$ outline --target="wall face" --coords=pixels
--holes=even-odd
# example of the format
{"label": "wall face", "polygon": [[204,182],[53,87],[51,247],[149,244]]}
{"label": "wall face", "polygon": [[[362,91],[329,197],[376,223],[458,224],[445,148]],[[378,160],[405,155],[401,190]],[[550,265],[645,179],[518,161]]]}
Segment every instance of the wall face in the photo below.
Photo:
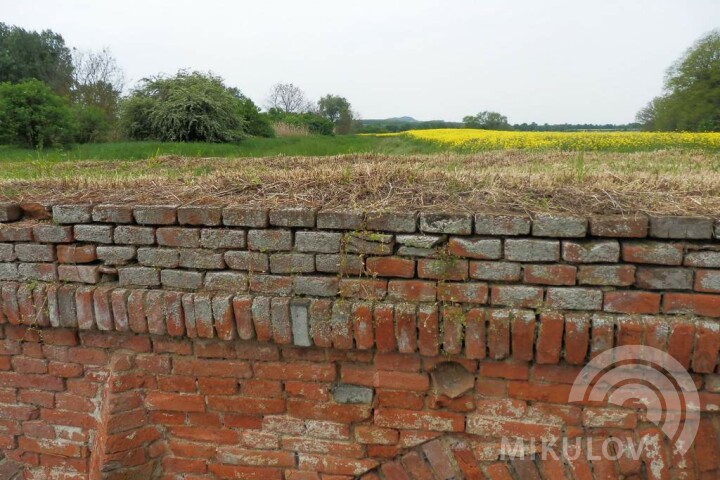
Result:
{"label": "wall face", "polygon": [[[0,448],[0,478],[59,479],[267,479],[300,480],[509,479],[720,478],[720,377],[717,373],[720,337],[720,230],[710,218],[537,217],[449,214],[327,212],[249,209],[240,207],[76,206],[0,205],[0,297]],[[690,374],[700,414],[696,440],[687,452],[678,453],[638,399],[619,406],[607,398],[569,402],[573,384],[584,365],[613,347],[646,345],[670,354]],[[534,440],[581,439],[578,449],[593,455],[531,457]],[[511,457],[502,456],[503,438],[524,440],[524,450]],[[606,437],[617,439],[615,459],[597,455]],[[653,445],[636,458],[619,448],[643,441]]]}

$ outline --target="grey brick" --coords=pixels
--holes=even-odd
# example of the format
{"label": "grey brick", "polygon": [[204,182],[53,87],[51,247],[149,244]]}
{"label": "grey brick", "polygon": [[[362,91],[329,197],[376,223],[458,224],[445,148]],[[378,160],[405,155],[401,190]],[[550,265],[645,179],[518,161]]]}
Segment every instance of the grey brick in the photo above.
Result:
{"label": "grey brick", "polygon": [[124,286],[160,286],[160,281],[158,269],[146,267],[122,267],[118,269],[119,281],[119,285]]}
{"label": "grey brick", "polygon": [[533,220],[532,225],[532,232],[533,236],[548,237],[585,237],[587,232],[588,222],[586,218],[581,217],[546,215],[540,215]]}
{"label": "grey brick", "polygon": [[602,291],[594,289],[578,288],[563,288],[553,287],[547,289],[547,294],[546,301],[551,308],[570,310],[602,310],[602,300],[603,296]]}
{"label": "grey brick", "polygon": [[670,289],[672,290],[693,289],[693,273],[691,269],[675,268],[664,268],[638,267],[636,274],[636,286],[645,289],[656,289],[661,290]]}
{"label": "grey brick", "polygon": [[362,212],[354,211],[319,211],[317,214],[317,229],[324,229],[351,230],[358,230],[362,228],[364,219],[364,215]]}
{"label": "grey brick", "polygon": [[226,268],[222,253],[216,253],[210,250],[194,249],[182,249],[180,252],[180,266],[187,268],[193,268],[209,270]]}
{"label": "grey brick", "polygon": [[93,208],[92,213],[92,221],[100,223],[127,224],[134,222],[132,207],[121,205],[98,205]]}
{"label": "grey brick", "polygon": [[133,260],[136,255],[136,247],[132,246],[98,246],[96,250],[98,260],[102,261],[107,265],[124,265]]}
{"label": "grey brick", "polygon": [[205,281],[205,288],[209,290],[217,290],[237,292],[246,292],[248,289],[248,277],[246,273],[232,272],[210,272],[206,274]]}
{"label": "grey brick", "polygon": [[162,246],[166,246],[192,248],[198,248],[200,245],[200,230],[191,228],[165,227],[163,228],[157,228],[156,235],[157,243]]}
{"label": "grey brick", "polygon": [[700,251],[693,251],[686,254],[684,262],[684,265],[688,266],[712,268],[720,268],[720,250],[716,251],[710,250],[702,250]]}
{"label": "grey brick", "polygon": [[250,230],[248,233],[248,247],[250,250],[265,251],[275,251],[292,250],[292,234],[290,230],[272,229],[267,230]]}
{"label": "grey brick", "polygon": [[18,264],[10,263],[0,263],[0,280],[5,281],[13,281],[19,279],[18,272]]}
{"label": "grey brick", "polygon": [[74,241],[72,230],[72,227],[67,226],[45,225],[38,225],[33,228],[33,234],[36,241],[42,243],[70,243]]}
{"label": "grey brick", "polygon": [[310,209],[302,208],[282,208],[280,209],[272,209],[269,213],[269,220],[271,225],[283,227],[315,227],[315,211]]}
{"label": "grey brick", "polygon": [[309,301],[302,299],[293,299],[290,304],[290,313],[292,329],[293,344],[302,347],[309,347],[313,345],[310,337],[309,318]]}
{"label": "grey brick", "polygon": [[292,335],[292,329],[290,317],[290,308],[289,310],[290,299],[286,297],[273,297],[271,300],[271,320],[273,335],[273,339],[277,342],[281,339],[290,338]]}
{"label": "grey brick", "polygon": [[371,404],[373,399],[373,389],[368,387],[346,384],[339,384],[334,386],[332,392],[334,401],[343,404]]}
{"label": "grey brick", "polygon": [[450,254],[461,257],[477,259],[500,259],[502,255],[502,240],[493,238],[474,238],[452,237],[449,242],[448,251]]}
{"label": "grey brick", "polygon": [[58,277],[60,281],[91,284],[97,284],[100,280],[99,266],[61,265],[57,268]]}
{"label": "grey brick", "polygon": [[86,223],[92,221],[92,206],[88,205],[56,205],[52,207],[53,221],[60,224],[67,224]]}
{"label": "grey brick", "polygon": [[364,269],[364,263],[362,257],[358,255],[340,254],[342,255],[330,254],[320,254],[316,256],[316,268],[318,272],[331,273],[340,273],[350,275],[358,275],[362,273]]}
{"label": "grey brick", "polygon": [[314,256],[310,254],[294,253],[278,253],[270,255],[270,269],[272,273],[307,273],[315,271],[315,265]]}
{"label": "grey brick", "polygon": [[292,291],[292,278],[288,276],[278,275],[253,275],[249,277],[250,289],[252,292],[276,295],[290,295]]}
{"label": "grey brick", "polygon": [[394,248],[394,241],[392,235],[363,232],[361,233],[352,233],[347,235],[345,239],[346,245],[345,251],[349,253],[354,253],[378,255],[392,255]]}
{"label": "grey brick", "polygon": [[295,239],[295,247],[297,251],[304,252],[331,253],[339,253],[343,234],[330,232],[296,232]]}
{"label": "grey brick", "polygon": [[186,289],[190,290],[199,289],[203,284],[204,275],[202,272],[179,270],[161,270],[161,282],[164,287]]}
{"label": "grey brick", "polygon": [[406,213],[400,212],[368,212],[366,215],[366,229],[374,231],[381,231],[407,233],[413,233],[417,231],[417,213],[413,212]]}
{"label": "grey brick", "polygon": [[54,245],[36,244],[15,244],[15,253],[18,259],[23,262],[53,262],[56,258]]}
{"label": "grey brick", "polygon": [[471,235],[473,226],[472,215],[461,213],[454,214],[432,213],[420,213],[420,231],[430,233],[440,233],[462,235]]}
{"label": "grey brick", "polygon": [[590,231],[593,236],[603,237],[626,238],[643,238],[647,236],[648,230],[648,218],[645,216],[623,217],[617,215],[596,216],[590,219]]}
{"label": "grey brick", "polygon": [[248,227],[263,228],[267,227],[269,223],[268,218],[268,210],[260,208],[252,208],[234,206],[223,208],[223,224],[227,226],[235,226]]}
{"label": "grey brick", "polygon": [[177,223],[177,205],[151,205],[149,206],[136,206],[133,210],[133,214],[136,222],[141,225],[171,225]]}
{"label": "grey brick", "polygon": [[522,216],[514,215],[475,214],[475,233],[482,235],[499,235],[506,236],[529,235],[531,228],[531,222],[529,218]]}
{"label": "grey brick", "polygon": [[114,233],[114,240],[116,244],[135,245],[151,245],[155,243],[155,229],[151,227],[125,226],[116,226]]}
{"label": "grey brick", "polygon": [[222,216],[222,207],[201,205],[197,206],[185,206],[177,208],[177,214],[178,222],[182,225],[192,225],[213,226],[217,226],[221,224]]}
{"label": "grey brick", "polygon": [[0,224],[0,241],[7,242],[29,242],[33,240],[33,226],[10,224]]}
{"label": "grey brick", "polygon": [[499,305],[526,308],[537,308],[541,306],[543,302],[543,289],[539,287],[520,285],[502,285],[493,287],[491,301],[492,305]]}
{"label": "grey brick", "polygon": [[20,219],[22,215],[21,209],[19,205],[15,203],[0,203],[0,222],[12,222],[16,221]]}
{"label": "grey brick", "polygon": [[439,256],[439,251],[436,249],[418,248],[414,247],[400,246],[397,250],[397,255],[403,257],[413,257],[436,258]]}
{"label": "grey brick", "polygon": [[179,251],[175,249],[155,248],[139,248],[137,251],[137,258],[140,265],[153,267],[170,268],[177,268],[180,262],[179,259]]}
{"label": "grey brick", "polygon": [[75,298],[76,287],[68,285],[64,285],[58,288],[57,292],[59,323],[60,326],[68,328],[77,328],[77,314]]}
{"label": "grey brick", "polygon": [[517,239],[507,239],[505,242],[505,258],[512,261],[529,262],[555,261],[559,260],[560,248],[560,242],[555,240]]}
{"label": "grey brick", "polygon": [[333,297],[338,294],[339,286],[339,281],[338,277],[324,276],[326,277],[318,277],[298,276],[293,279],[293,290],[296,295],[304,295],[324,297]]}
{"label": "grey brick", "polygon": [[474,261],[470,262],[469,273],[471,278],[492,281],[518,281],[521,277],[521,264],[508,262],[486,261]]}
{"label": "grey brick", "polygon": [[241,270],[255,272],[269,272],[269,260],[267,254],[258,252],[236,251],[227,251],[224,256],[225,261],[229,268],[236,270]]}
{"label": "grey brick", "polygon": [[656,238],[681,239],[709,239],[713,237],[713,228],[714,220],[706,217],[685,217],[659,216],[650,218],[650,236]]}
{"label": "grey brick", "polygon": [[18,275],[21,280],[35,280],[39,281],[52,282],[58,280],[57,267],[54,263],[21,263],[18,267]]}
{"label": "grey brick", "polygon": [[447,235],[421,235],[397,235],[395,238],[398,244],[407,247],[422,249],[432,249],[441,245],[447,240]]}
{"label": "grey brick", "polygon": [[114,227],[110,225],[75,225],[74,230],[75,240],[81,242],[87,242],[105,244],[113,244],[113,231]]}
{"label": "grey brick", "polygon": [[599,240],[595,241],[562,241],[562,252],[563,260],[575,263],[614,263],[619,261],[620,255],[620,243],[614,240]]}
{"label": "grey brick", "polygon": [[246,247],[246,232],[242,230],[216,229],[202,229],[201,234],[200,244],[203,248],[214,249],[241,249]]}
{"label": "grey brick", "polygon": [[14,245],[9,243],[0,243],[0,262],[10,262],[15,260],[16,256],[14,250]]}

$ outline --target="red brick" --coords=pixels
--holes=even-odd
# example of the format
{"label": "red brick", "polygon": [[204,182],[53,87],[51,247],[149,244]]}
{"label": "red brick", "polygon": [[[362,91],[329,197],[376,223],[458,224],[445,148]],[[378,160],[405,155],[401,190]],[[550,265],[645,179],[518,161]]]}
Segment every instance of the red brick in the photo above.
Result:
{"label": "red brick", "polygon": [[698,315],[716,318],[720,318],[720,295],[698,294],[670,293],[666,293],[664,298],[663,309],[663,313],[690,313]]}
{"label": "red brick", "polygon": [[524,282],[531,284],[558,285],[575,285],[575,281],[577,268],[573,266],[565,265],[524,265]]}
{"label": "red brick", "polygon": [[488,295],[488,288],[487,284],[481,283],[466,282],[462,283],[443,283],[438,284],[437,290],[438,300],[445,302],[483,304],[487,303]]}
{"label": "red brick", "polygon": [[511,316],[510,312],[501,310],[490,310],[489,315],[489,321],[487,335],[489,352],[489,357],[496,360],[505,359],[510,353],[510,326]]}
{"label": "red brick", "polygon": [[371,414],[371,407],[366,405],[351,405],[328,403],[320,403],[310,400],[292,398],[287,400],[287,411],[289,415],[306,419],[323,420],[327,420],[335,422],[346,423],[358,422],[369,418]]}
{"label": "red brick", "polygon": [[432,282],[416,280],[391,280],[388,284],[388,299],[399,301],[422,302],[432,302],[436,300],[436,283]]}
{"label": "red brick", "polygon": [[620,238],[642,238],[647,236],[648,228],[648,217],[639,217],[625,218],[618,216],[599,216],[590,219],[590,231],[592,236]]}
{"label": "red brick", "polygon": [[538,328],[538,334],[536,354],[536,361],[540,364],[557,364],[560,358],[560,354],[562,350],[562,344],[564,329],[564,319],[562,314],[554,312],[540,313],[540,324]]}
{"label": "red brick", "polygon": [[408,278],[413,278],[415,271],[415,264],[414,260],[400,257],[369,257],[366,261],[366,269],[369,274],[374,276]]}
{"label": "red brick", "polygon": [[375,306],[374,313],[376,345],[379,352],[390,352],[397,350],[397,342],[395,337],[394,322],[394,305],[384,305],[380,304]]}
{"label": "red brick", "polygon": [[358,303],[353,306],[351,316],[352,314],[352,318],[355,346],[361,350],[367,350],[373,348],[375,343],[374,339],[373,324],[372,305],[369,303]]}
{"label": "red brick", "polygon": [[455,258],[450,258],[446,259],[422,259],[418,260],[418,277],[423,278],[439,280],[455,280],[460,281],[467,280],[468,276],[468,261]]}
{"label": "red brick", "polygon": [[381,427],[407,429],[437,431],[460,432],[464,431],[465,427],[465,416],[461,414],[438,411],[428,412],[420,412],[409,410],[381,409],[375,409],[374,424]]}
{"label": "red brick", "polygon": [[371,279],[341,279],[340,284],[340,295],[344,297],[357,298],[371,300],[382,300],[386,295],[388,288],[388,284],[387,280]]}
{"label": "red brick", "polygon": [[564,358],[568,363],[578,365],[584,363],[588,353],[589,345],[589,332],[590,320],[589,315],[583,314],[566,314],[565,319],[565,332],[564,339],[565,347]]}
{"label": "red brick", "polygon": [[355,427],[354,432],[356,441],[363,444],[372,444],[393,445],[397,443],[399,439],[399,434],[397,430],[366,425],[359,425]]}
{"label": "red brick", "polygon": [[434,356],[438,354],[439,350],[439,330],[438,312],[436,307],[428,307],[420,306],[418,309],[418,345],[420,355],[427,356]]}
{"label": "red brick", "polygon": [[418,392],[404,391],[384,390],[380,389],[377,394],[378,402],[378,406],[382,407],[399,408],[415,410],[423,409],[425,393]]}
{"label": "red brick", "polygon": [[147,319],[145,315],[145,307],[144,309],[146,290],[132,290],[128,298],[127,311],[128,309],[128,319],[130,330],[136,333],[147,333],[148,331]]}
{"label": "red brick", "polygon": [[96,245],[58,245],[57,250],[57,258],[59,263],[68,264],[83,264],[90,263],[97,260],[96,249]]}
{"label": "red brick", "polygon": [[660,305],[661,295],[656,293],[636,291],[613,291],[609,292],[605,292],[603,310],[615,313],[642,314],[657,314],[660,310]]}
{"label": "red brick", "polygon": [[255,334],[252,317],[252,297],[234,297],[232,301],[233,313],[239,338],[243,340],[249,340],[254,338]]}
{"label": "red brick", "polygon": [[487,360],[480,363],[480,369],[479,374],[483,377],[503,378],[511,380],[527,380],[529,376],[529,368],[526,363],[514,362],[503,362],[487,361]]}
{"label": "red brick", "polygon": [[398,349],[401,353],[414,353],[417,349],[416,305],[412,304],[403,304],[395,305],[395,333],[397,341]]}
{"label": "red brick", "polygon": [[485,310],[474,308],[466,312],[465,317],[465,353],[467,358],[474,359],[483,359],[486,355],[486,347]]}
{"label": "red brick", "polygon": [[720,329],[716,322],[698,322],[697,327],[696,340],[692,362],[692,368],[695,373],[713,373],[718,363],[718,352],[720,349]]}
{"label": "red brick", "polygon": [[524,400],[545,402],[563,404],[567,404],[572,386],[559,384],[542,384],[523,382],[519,382],[514,381],[508,383],[508,395],[512,398]]}

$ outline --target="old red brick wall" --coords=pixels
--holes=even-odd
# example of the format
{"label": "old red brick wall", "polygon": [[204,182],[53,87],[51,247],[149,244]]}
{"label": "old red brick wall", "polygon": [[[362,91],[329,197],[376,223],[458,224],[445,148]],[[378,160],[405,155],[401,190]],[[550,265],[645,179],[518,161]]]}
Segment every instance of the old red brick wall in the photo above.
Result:
{"label": "old red brick wall", "polygon": [[[345,212],[229,207],[0,205],[0,446],[0,478],[57,479],[179,479],[385,480],[426,479],[705,479],[720,478],[720,378],[717,365],[720,346],[720,233],[712,218],[579,217]],[[609,400],[568,402],[572,385],[584,365],[612,347],[646,345],[668,353],[689,371],[698,394],[697,440],[680,454],[639,400],[617,405]],[[501,439],[588,439],[578,447],[586,453],[608,436],[617,439],[616,446],[644,439],[654,446],[637,459],[619,452],[615,460],[589,455],[545,459],[531,454],[503,456]]]}

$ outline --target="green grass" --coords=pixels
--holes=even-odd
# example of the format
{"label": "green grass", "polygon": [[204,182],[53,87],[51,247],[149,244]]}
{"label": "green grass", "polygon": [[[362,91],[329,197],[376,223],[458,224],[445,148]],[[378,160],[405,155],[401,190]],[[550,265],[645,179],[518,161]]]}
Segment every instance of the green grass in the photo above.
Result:
{"label": "green grass", "polygon": [[237,144],[184,143],[160,142],[120,142],[77,145],[66,149],[56,148],[39,151],[0,145],[0,162],[14,162],[37,161],[46,162],[97,160],[143,160],[163,156],[174,155],[186,157],[212,157],[233,158],[279,156],[326,156],[357,153],[410,154],[440,152],[444,147],[400,137],[350,136],[321,136],[269,138],[251,138]]}

